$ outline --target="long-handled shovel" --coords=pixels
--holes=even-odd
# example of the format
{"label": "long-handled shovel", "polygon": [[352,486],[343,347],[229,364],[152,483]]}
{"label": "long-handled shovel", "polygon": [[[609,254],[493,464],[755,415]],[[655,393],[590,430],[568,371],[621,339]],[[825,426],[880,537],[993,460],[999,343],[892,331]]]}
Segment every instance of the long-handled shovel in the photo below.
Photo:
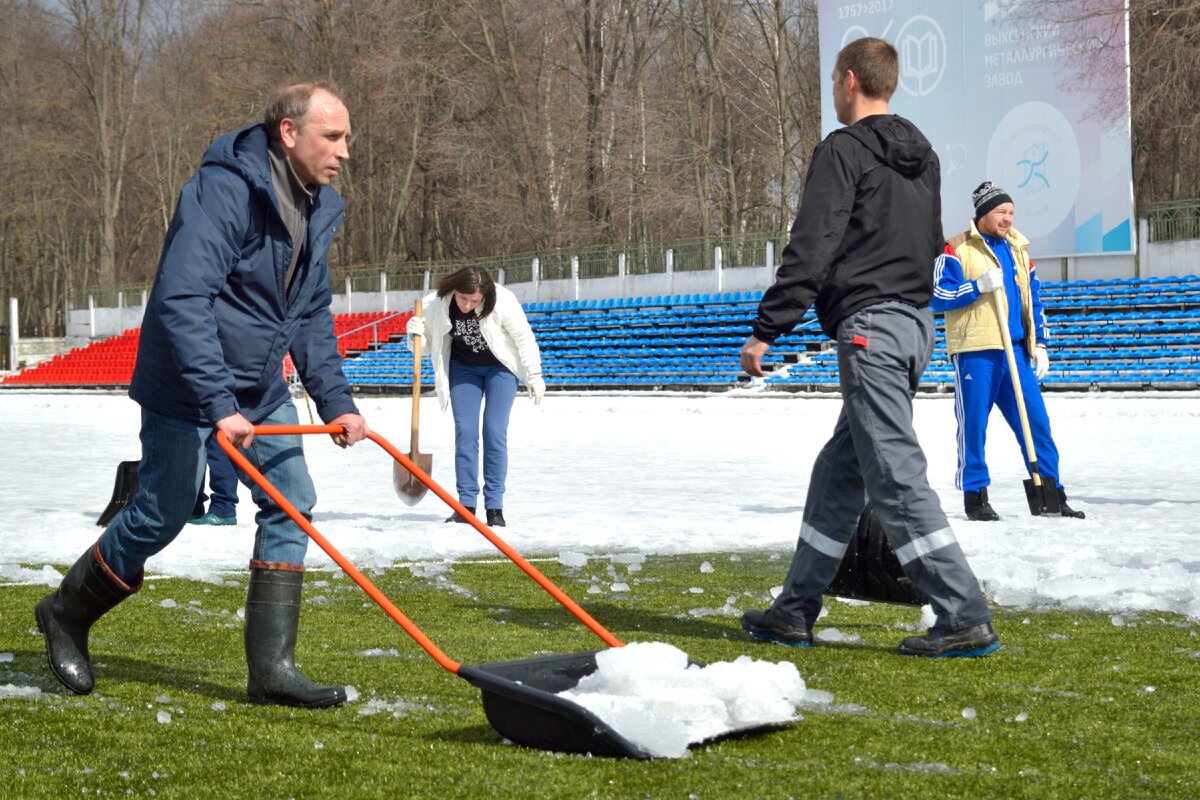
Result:
{"label": "long-handled shovel", "polygon": [[1005,291],[1002,287],[992,293],[1020,420],[1031,477],[1023,482],[1031,513],[1036,516],[1061,516],[1061,507],[1056,485],[1048,485],[1040,475],[1035,448],[1029,424],[1019,375],[1008,325],[1007,301],[1005,295]]}
{"label": "long-handled shovel", "polygon": [[[235,465],[270,496],[285,513],[426,652],[445,670],[464,679],[481,690],[484,713],[495,730],[509,740],[528,747],[565,752],[644,759],[651,755],[580,704],[560,696],[559,692],[574,688],[581,678],[597,670],[596,651],[557,655],[471,666],[455,661],[446,654],[348,560],[262,475],[222,432],[216,438]],[[418,465],[373,431],[368,436],[462,517],[548,593],[611,648],[624,644],[428,476]],[[340,425],[308,426],[255,426],[255,435],[339,433],[345,430]],[[733,730],[701,743],[777,729],[780,725],[768,724]]]}
{"label": "long-handled shovel", "polygon": [[[419,453],[419,418],[421,379],[422,336],[413,336],[413,371],[410,450],[408,458],[427,474],[432,471],[432,455]],[[414,474],[403,467],[397,460],[393,465],[393,482],[396,493],[405,504],[411,506],[417,504],[426,494],[427,488]],[[423,312],[422,301],[419,297],[414,304],[414,316],[421,317]]]}

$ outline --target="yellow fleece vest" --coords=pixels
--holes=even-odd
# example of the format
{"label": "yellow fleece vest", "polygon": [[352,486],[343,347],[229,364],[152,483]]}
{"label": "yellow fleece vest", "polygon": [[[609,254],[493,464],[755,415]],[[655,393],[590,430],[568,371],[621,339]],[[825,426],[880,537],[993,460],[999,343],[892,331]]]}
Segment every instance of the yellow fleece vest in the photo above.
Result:
{"label": "yellow fleece vest", "polygon": [[[973,303],[960,309],[945,312],[945,327],[948,352],[952,355],[958,353],[1003,348],[1000,325],[991,293],[985,293]],[[1029,241],[1014,228],[1010,228],[1006,239],[1012,253],[1025,333],[1024,343],[1026,354],[1032,354],[1037,343],[1030,290],[1030,261],[1028,251]],[[993,267],[1000,267],[1000,263],[972,221],[969,230],[948,241],[961,264],[965,279],[974,280]],[[1015,299],[1006,298],[1010,305]]]}

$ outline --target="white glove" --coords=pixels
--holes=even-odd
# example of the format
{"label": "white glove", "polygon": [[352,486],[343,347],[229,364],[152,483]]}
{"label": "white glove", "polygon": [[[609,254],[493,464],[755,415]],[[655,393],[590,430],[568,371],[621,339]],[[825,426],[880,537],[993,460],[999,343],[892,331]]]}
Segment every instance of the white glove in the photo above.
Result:
{"label": "white glove", "polygon": [[1033,362],[1033,366],[1036,378],[1042,379],[1049,373],[1050,363],[1046,347],[1040,344],[1035,347]]}
{"label": "white glove", "polygon": [[528,381],[527,384],[535,405],[540,404],[545,393],[546,387],[544,380],[539,376],[531,376]]}
{"label": "white glove", "polygon": [[1004,278],[1002,270],[997,267],[993,267],[979,277],[976,281],[977,288],[980,293],[986,293],[993,292],[1004,286]]}
{"label": "white glove", "polygon": [[423,317],[413,316],[408,319],[406,326],[406,334],[410,336],[419,336],[423,338],[425,333],[425,325]]}

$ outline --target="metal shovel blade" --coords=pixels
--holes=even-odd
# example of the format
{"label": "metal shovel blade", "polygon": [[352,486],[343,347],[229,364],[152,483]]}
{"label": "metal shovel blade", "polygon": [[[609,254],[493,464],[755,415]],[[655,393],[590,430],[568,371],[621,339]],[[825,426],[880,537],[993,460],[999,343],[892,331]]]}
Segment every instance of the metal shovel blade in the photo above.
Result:
{"label": "metal shovel blade", "polygon": [[1061,516],[1061,507],[1056,485],[1052,485],[1044,480],[1035,483],[1033,479],[1027,479],[1023,482],[1031,514],[1035,516]]}
{"label": "metal shovel blade", "polygon": [[[427,487],[397,461],[393,463],[393,484],[398,497],[407,505],[412,506],[417,504],[428,491]],[[429,474],[432,468],[432,454],[425,454],[414,450],[407,455],[424,473]]]}
{"label": "metal shovel blade", "polygon": [[[432,455],[420,453],[418,448],[419,434],[419,418],[421,383],[420,369],[422,354],[422,336],[413,336],[413,367],[410,452],[407,457],[428,476],[432,469]],[[393,483],[397,496],[407,505],[412,506],[417,504],[428,491],[427,486],[398,462],[393,463]],[[417,298],[414,305],[414,317],[422,317],[422,300]]]}

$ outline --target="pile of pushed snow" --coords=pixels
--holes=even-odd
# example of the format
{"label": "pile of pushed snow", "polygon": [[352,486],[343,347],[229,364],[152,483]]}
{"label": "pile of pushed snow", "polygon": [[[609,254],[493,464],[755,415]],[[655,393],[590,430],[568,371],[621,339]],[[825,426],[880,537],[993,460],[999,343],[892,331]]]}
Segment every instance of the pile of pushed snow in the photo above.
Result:
{"label": "pile of pushed snow", "polygon": [[687,653],[662,642],[647,642],[609,649],[596,654],[597,670],[581,679],[575,688],[559,695],[586,708],[631,742],[655,757],[682,757],[688,754],[688,745],[751,727],[797,721],[796,705],[805,699],[806,687],[794,664],[787,662],[770,663],[742,656],[731,662],[720,662],[704,666],[689,665]]}

